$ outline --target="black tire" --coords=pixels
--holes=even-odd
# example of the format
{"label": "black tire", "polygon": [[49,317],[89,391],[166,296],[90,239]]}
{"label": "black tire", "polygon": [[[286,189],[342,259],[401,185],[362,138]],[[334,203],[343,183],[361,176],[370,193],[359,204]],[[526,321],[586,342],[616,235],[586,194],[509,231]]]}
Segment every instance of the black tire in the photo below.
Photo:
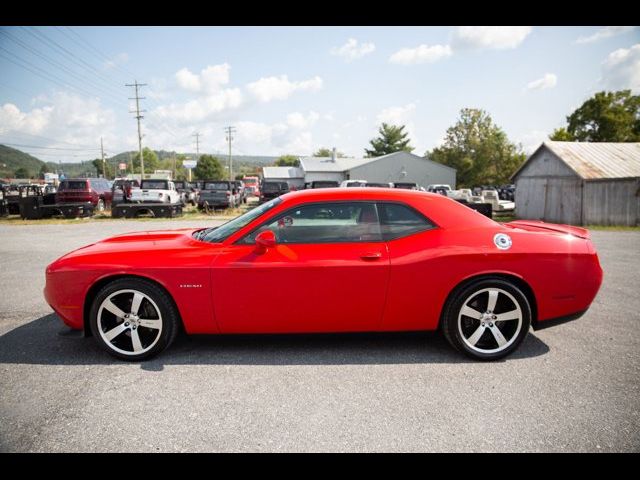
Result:
{"label": "black tire", "polygon": [[[138,361],[150,359],[164,350],[172,344],[179,329],[179,315],[176,308],[167,293],[152,281],[136,278],[126,278],[113,281],[102,288],[95,297],[90,310],[90,327],[93,335],[104,350],[117,358],[129,361]],[[153,347],[139,354],[133,352],[126,354],[115,350],[113,345],[102,336],[98,326],[98,313],[103,302],[111,295],[122,290],[134,290],[148,296],[156,306],[147,301],[145,307],[155,308],[157,306],[160,314],[162,327]],[[122,342],[128,341],[125,337],[129,335],[129,343],[132,344],[130,328],[122,332],[119,337]],[[126,320],[120,322],[114,314],[112,324],[118,326]],[[150,329],[143,331],[147,334],[154,331]],[[109,327],[103,326],[103,332],[107,331]],[[143,333],[141,325],[139,332]]]}
{"label": "black tire", "polygon": [[103,198],[99,198],[99,199],[96,206],[96,210],[99,212],[104,212],[106,208],[105,200]]}
{"label": "black tire", "polygon": [[[528,333],[532,317],[530,304],[522,290],[512,283],[502,278],[494,277],[487,277],[473,282],[455,290],[445,306],[442,318],[442,329],[445,337],[452,346],[466,355],[476,360],[487,361],[497,360],[507,356],[516,350]],[[491,320],[497,316],[488,316],[484,324],[482,319],[477,319],[463,315],[460,310],[470,301],[477,302],[481,314],[487,315],[487,307],[482,308],[484,300],[483,296],[487,289],[506,293],[498,294],[495,310],[490,313],[499,315],[503,310],[510,313],[518,311],[513,308],[514,303],[519,310],[521,320],[507,321]],[[464,338],[462,331],[473,332],[481,327],[488,332],[481,333],[474,348],[470,345],[473,335]],[[494,332],[492,328],[497,328],[502,337],[508,341],[502,348],[495,337],[498,332]],[[487,301],[491,294],[487,291]],[[484,349],[481,345],[488,345]]]}

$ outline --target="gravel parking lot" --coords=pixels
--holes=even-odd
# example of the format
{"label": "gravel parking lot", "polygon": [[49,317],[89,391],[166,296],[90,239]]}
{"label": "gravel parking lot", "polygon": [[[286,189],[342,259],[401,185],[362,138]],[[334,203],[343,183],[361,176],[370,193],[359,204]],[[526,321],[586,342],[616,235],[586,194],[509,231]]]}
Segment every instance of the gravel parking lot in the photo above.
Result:
{"label": "gravel parking lot", "polygon": [[120,363],[100,350],[94,340],[58,335],[63,326],[43,300],[44,268],[52,260],[72,249],[116,233],[147,229],[176,228],[207,223],[200,221],[107,221],[60,225],[0,226],[0,451],[499,451],[640,451],[640,232],[592,232],[605,273],[604,284],[590,311],[580,320],[529,335],[516,354],[501,362],[487,364],[469,361],[453,351],[439,335],[425,333],[344,335],[179,337],[174,346],[159,357],[143,364]]}

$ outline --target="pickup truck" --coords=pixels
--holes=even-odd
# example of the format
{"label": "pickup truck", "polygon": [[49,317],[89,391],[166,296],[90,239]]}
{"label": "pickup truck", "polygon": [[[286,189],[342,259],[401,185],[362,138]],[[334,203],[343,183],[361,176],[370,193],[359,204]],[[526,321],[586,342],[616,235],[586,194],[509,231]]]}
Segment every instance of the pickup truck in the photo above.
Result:
{"label": "pickup truck", "polygon": [[199,193],[196,184],[185,181],[176,181],[175,184],[177,190],[181,197],[182,203],[186,204],[190,204],[194,206],[197,204],[198,197]]}
{"label": "pickup truck", "polygon": [[181,197],[177,190],[173,181],[165,180],[150,179],[148,180],[142,180],[140,188],[132,188],[130,196],[130,202],[135,203],[164,203],[177,204],[181,203]]}
{"label": "pickup truck", "polygon": [[237,188],[234,182],[222,180],[206,180],[203,184],[198,202],[198,208],[205,208],[205,204],[212,208],[220,207],[227,208],[234,208],[239,205],[239,197]]}

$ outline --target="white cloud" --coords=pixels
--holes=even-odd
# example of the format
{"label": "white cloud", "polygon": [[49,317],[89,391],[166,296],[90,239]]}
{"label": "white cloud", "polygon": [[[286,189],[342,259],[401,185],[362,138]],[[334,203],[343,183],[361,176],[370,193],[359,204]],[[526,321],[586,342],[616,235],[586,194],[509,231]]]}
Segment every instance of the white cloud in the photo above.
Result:
{"label": "white cloud", "polygon": [[127,62],[128,62],[129,58],[128,54],[123,52],[116,55],[110,59],[106,61],[103,65],[105,69],[112,69]]}
{"label": "white cloud", "polygon": [[198,122],[211,119],[225,111],[236,109],[243,103],[243,97],[240,88],[230,88],[221,90],[216,93],[207,96],[181,103],[175,103],[160,106],[152,111],[150,116],[152,119],[157,118],[164,121],[182,123]]}
{"label": "white cloud", "polygon": [[217,93],[225,85],[229,83],[229,77],[230,65],[226,63],[223,64],[208,66],[199,73],[201,74],[195,74],[185,67],[176,72],[175,77],[179,87],[190,92],[211,95]]}
{"label": "white cloud", "polygon": [[579,37],[576,41],[577,44],[584,44],[596,42],[603,39],[619,35],[628,32],[637,28],[639,28],[635,26],[607,26],[600,29],[593,34],[589,36],[583,36]]}
{"label": "white cloud", "polygon": [[272,124],[248,121],[241,121],[236,123],[237,131],[235,144],[245,152],[258,152],[265,155],[280,155],[284,154],[303,155],[310,155],[313,147],[313,137],[311,132],[307,130],[301,130],[301,125],[292,126],[285,122],[279,122]]}
{"label": "white cloud", "polygon": [[256,81],[248,84],[246,89],[261,102],[268,102],[274,100],[283,100],[287,98],[296,91],[316,91],[321,89],[323,85],[323,81],[321,77],[317,76],[307,80],[299,81],[290,81],[287,75],[282,75],[278,76],[264,77]]}
{"label": "white cloud", "polygon": [[307,116],[306,116],[301,113],[297,112],[291,113],[287,115],[287,119],[286,121],[287,125],[293,128],[300,129],[310,128],[319,120],[320,116],[317,112],[311,110]]}
{"label": "white cloud", "polygon": [[422,44],[414,48],[404,48],[392,54],[389,60],[392,63],[404,65],[409,65],[425,63],[432,63],[452,55],[452,51],[450,45],[434,45],[430,46]]}
{"label": "white cloud", "polygon": [[[39,96],[35,102],[39,105],[29,110],[22,111],[15,104],[6,103],[0,107],[0,132],[8,143],[10,139],[23,139],[15,142],[44,147],[74,148],[69,145],[77,145],[83,148],[88,145],[94,145],[97,150],[101,135],[110,148],[119,148],[124,146],[122,139],[115,132],[117,124],[114,112],[103,107],[98,98],[87,98],[60,91],[48,96]],[[24,149],[44,160],[58,160],[66,151],[48,151],[44,149]],[[77,157],[95,158],[95,151],[68,150],[68,160],[73,160]],[[30,141],[25,141],[23,135],[32,136]],[[55,158],[51,153],[56,153]]]}
{"label": "white cloud", "polygon": [[556,86],[557,82],[557,76],[552,73],[547,73],[542,77],[530,82],[527,85],[527,90],[538,90],[552,88]]}
{"label": "white cloud", "polygon": [[378,123],[386,123],[394,125],[402,125],[409,121],[415,111],[416,107],[415,103],[410,103],[404,106],[390,107],[383,110],[376,117]]}
{"label": "white cloud", "polygon": [[352,61],[363,57],[375,51],[375,44],[370,42],[368,43],[361,43],[359,44],[357,40],[353,38],[349,38],[345,44],[340,47],[335,47],[331,49],[331,54],[342,57],[347,61]]}
{"label": "white cloud", "polygon": [[601,81],[606,87],[615,90],[626,89],[630,89],[635,93],[640,93],[640,42],[627,49],[621,48],[610,53],[603,63],[603,75]]}
{"label": "white cloud", "polygon": [[532,26],[461,26],[455,28],[453,34],[453,46],[456,48],[461,47],[499,49],[510,49],[517,48],[532,31]]}

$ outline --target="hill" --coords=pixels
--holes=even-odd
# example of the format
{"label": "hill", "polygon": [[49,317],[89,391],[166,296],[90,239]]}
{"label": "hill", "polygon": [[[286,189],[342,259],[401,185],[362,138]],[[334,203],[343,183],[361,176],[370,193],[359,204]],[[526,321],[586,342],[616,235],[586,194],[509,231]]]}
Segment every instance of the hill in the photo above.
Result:
{"label": "hill", "polygon": [[14,178],[16,170],[22,168],[26,169],[30,177],[38,175],[44,162],[33,156],[19,150],[0,144],[0,177],[5,178]]}
{"label": "hill", "polygon": [[[32,178],[38,177],[43,165],[47,166],[47,171],[55,173],[61,171],[68,177],[95,176],[97,172],[89,160],[78,162],[44,162],[31,155],[16,149],[0,144],[0,178],[14,178],[16,170],[24,167]],[[260,167],[274,164],[278,157],[272,156],[233,155],[234,173],[247,173],[256,171]],[[135,151],[126,151],[107,158],[107,163],[114,166],[120,163],[130,164],[130,156],[136,155]],[[181,154],[174,151],[154,150],[160,161],[170,160]],[[225,166],[227,161],[227,155],[217,152],[215,155]],[[193,159],[198,158],[196,153],[184,153],[183,155]],[[170,161],[164,168],[171,168]]]}

